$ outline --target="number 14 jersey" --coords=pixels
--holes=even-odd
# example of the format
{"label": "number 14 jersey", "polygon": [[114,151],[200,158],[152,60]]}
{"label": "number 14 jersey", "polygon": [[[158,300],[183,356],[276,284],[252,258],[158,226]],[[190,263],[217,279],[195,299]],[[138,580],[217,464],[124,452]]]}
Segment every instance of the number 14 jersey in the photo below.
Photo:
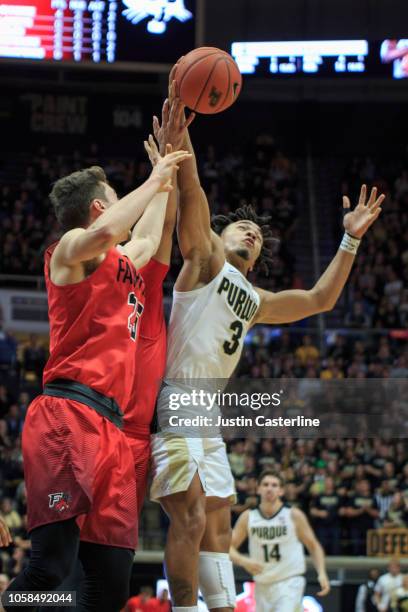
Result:
{"label": "number 14 jersey", "polygon": [[166,376],[167,382],[177,379],[187,380],[206,379],[228,379],[232,375],[241,355],[245,336],[260,303],[260,297],[250,282],[243,276],[239,270],[226,261],[221,270],[211,282],[200,288],[185,292],[174,291],[172,308],[168,332],[168,346]]}
{"label": "number 14 jersey", "polygon": [[264,571],[253,577],[255,581],[261,584],[267,584],[283,580],[292,577],[305,574],[305,558],[303,546],[297,536],[294,522],[291,515],[291,508],[284,505],[275,515],[269,518],[263,515],[259,508],[249,511],[248,534],[249,554],[250,558],[266,565]]}

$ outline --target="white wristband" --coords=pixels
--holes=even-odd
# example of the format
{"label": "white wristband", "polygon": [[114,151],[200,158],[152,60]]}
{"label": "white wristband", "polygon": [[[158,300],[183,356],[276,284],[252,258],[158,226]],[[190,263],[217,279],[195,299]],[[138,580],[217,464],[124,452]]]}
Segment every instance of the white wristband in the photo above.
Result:
{"label": "white wristband", "polygon": [[353,237],[346,232],[345,233],[339,248],[354,255],[356,254],[361,241],[360,239]]}

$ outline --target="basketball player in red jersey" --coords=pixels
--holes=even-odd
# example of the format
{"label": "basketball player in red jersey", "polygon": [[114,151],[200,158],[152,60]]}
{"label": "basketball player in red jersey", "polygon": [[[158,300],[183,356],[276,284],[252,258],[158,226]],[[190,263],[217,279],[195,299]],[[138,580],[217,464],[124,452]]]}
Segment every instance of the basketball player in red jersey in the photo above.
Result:
{"label": "basketball player in red jersey", "polygon": [[[23,451],[28,503],[28,523],[32,544],[30,564],[13,582],[9,591],[49,591],[55,589],[69,573],[79,554],[84,570],[86,585],[76,609],[117,612],[127,600],[129,579],[135,545],[136,489],[133,457],[122,430],[122,408],[128,404],[135,368],[135,345],[138,335],[138,322],[144,307],[144,281],[137,270],[155,253],[160,240],[172,175],[178,163],[190,156],[181,150],[161,158],[144,184],[119,201],[101,168],[95,167],[74,173],[57,181],[50,196],[64,233],[60,241],[48,249],[45,258],[45,273],[49,304],[50,332],[50,357],[44,371],[44,391],[29,407],[23,433]],[[120,251],[116,245],[128,238],[130,229],[143,213],[138,230]],[[22,610],[34,610],[36,606],[26,605]]]}
{"label": "basketball player in red jersey", "polygon": [[[127,437],[134,457],[136,476],[138,513],[140,515],[146,493],[150,458],[150,427],[154,412],[156,400],[166,363],[166,328],[163,307],[163,283],[169,270],[173,239],[177,210],[177,190],[173,189],[169,195],[161,240],[158,250],[148,263],[140,271],[145,283],[145,305],[140,324],[140,333],[136,349],[136,364],[143,364],[143,367],[136,367],[133,389],[129,405],[125,411],[123,431]],[[170,137],[169,144],[176,150],[176,145],[184,141],[186,131],[195,117],[194,113],[190,115],[183,125],[181,118],[184,113],[185,106],[180,103],[173,105],[170,112],[171,98],[165,100],[162,111],[162,125],[167,126],[166,133],[161,130],[158,141],[161,155],[165,152],[166,144],[165,137]],[[160,161],[160,155],[153,138],[149,137],[148,154],[153,167]],[[155,116],[153,124],[157,127],[158,120]],[[175,184],[175,175],[172,182]]]}

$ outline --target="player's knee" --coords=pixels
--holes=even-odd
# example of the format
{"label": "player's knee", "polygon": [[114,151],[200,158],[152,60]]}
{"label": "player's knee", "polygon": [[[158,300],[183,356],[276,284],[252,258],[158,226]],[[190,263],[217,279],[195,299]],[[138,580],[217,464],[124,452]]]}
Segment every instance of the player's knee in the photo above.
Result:
{"label": "player's knee", "polygon": [[30,562],[28,566],[25,570],[25,574],[32,584],[35,584],[37,589],[44,590],[51,590],[57,587],[69,576],[71,569],[71,560],[67,560],[63,558],[56,560],[55,558],[47,559],[43,559],[41,564]]}
{"label": "player's knee", "polygon": [[199,586],[206,604],[209,609],[224,608],[235,608],[236,590],[232,564],[227,553],[200,552],[199,563]]}

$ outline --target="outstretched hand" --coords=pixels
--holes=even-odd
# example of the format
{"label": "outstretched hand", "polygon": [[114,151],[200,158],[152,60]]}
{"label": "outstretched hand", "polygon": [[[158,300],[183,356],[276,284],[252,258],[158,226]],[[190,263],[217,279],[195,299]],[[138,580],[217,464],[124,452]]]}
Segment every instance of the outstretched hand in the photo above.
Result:
{"label": "outstretched hand", "polygon": [[158,150],[152,135],[149,135],[148,141],[144,141],[144,146],[149,156],[149,158],[153,166],[153,170],[151,176],[160,180],[160,185],[159,192],[170,192],[173,188],[172,183],[172,179],[174,171],[179,169],[178,164],[186,159],[191,158],[191,154],[187,151],[180,150],[173,152],[171,144],[165,144],[165,154],[162,158]]}
{"label": "outstretched hand", "polygon": [[[384,193],[377,197],[377,188],[373,187],[367,203],[367,188],[364,184],[361,189],[358,203],[354,210],[346,213],[343,221],[345,230],[352,236],[360,239],[379,216],[382,210],[381,206],[385,199]],[[346,196],[343,196],[343,209],[351,209],[350,199]]]}
{"label": "outstretched hand", "polygon": [[185,113],[185,105],[176,94],[176,82],[173,80],[169,90],[169,96],[164,102],[162,110],[161,124],[157,116],[153,116],[153,131],[156,139],[159,144],[160,153],[163,154],[166,143],[172,144],[173,150],[179,150],[183,145],[187,130],[196,116],[193,111],[186,120]]}

